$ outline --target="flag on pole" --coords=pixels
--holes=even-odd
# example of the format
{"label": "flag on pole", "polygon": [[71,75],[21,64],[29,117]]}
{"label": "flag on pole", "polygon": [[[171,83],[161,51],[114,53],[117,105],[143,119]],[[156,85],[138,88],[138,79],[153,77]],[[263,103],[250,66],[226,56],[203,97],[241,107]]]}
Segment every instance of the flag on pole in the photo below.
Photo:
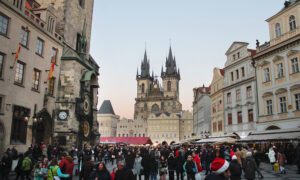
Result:
{"label": "flag on pole", "polygon": [[52,56],[50,69],[49,72],[48,76],[48,80],[50,80],[53,76],[55,65],[55,56]]}
{"label": "flag on pole", "polygon": [[18,60],[21,49],[21,45],[20,42],[17,50],[15,53],[12,53],[16,55],[15,56],[13,64],[11,67],[12,68],[13,68],[17,61]]}

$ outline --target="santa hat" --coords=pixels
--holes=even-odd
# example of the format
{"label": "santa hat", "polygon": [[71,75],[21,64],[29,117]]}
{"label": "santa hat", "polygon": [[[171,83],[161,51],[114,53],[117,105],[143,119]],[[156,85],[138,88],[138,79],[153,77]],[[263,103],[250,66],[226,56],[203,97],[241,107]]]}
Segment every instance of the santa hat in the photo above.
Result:
{"label": "santa hat", "polygon": [[224,172],[229,168],[229,164],[225,159],[219,158],[215,158],[211,164],[210,169],[211,167],[212,172],[216,174],[220,174]]}
{"label": "santa hat", "polygon": [[237,156],[235,155],[233,155],[232,158],[232,160],[237,160]]}

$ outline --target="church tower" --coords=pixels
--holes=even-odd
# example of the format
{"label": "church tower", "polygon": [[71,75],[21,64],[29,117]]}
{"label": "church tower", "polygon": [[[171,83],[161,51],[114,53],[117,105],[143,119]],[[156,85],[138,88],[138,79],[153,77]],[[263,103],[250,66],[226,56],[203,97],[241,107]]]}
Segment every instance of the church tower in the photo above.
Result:
{"label": "church tower", "polygon": [[163,83],[164,98],[170,98],[174,100],[179,101],[179,88],[180,74],[179,69],[177,69],[176,63],[175,56],[173,57],[171,46],[170,45],[168,57],[166,59],[166,64],[165,62],[166,70],[165,72],[163,68],[162,67],[161,76]]}
{"label": "church tower", "polygon": [[151,86],[153,82],[153,77],[150,76],[150,65],[146,50],[145,49],[144,58],[141,64],[141,71],[140,75],[138,69],[137,72],[136,78],[137,82],[137,95],[135,107],[134,117],[143,119],[147,117],[148,115],[148,109],[146,101],[146,99],[148,96],[152,86]]}

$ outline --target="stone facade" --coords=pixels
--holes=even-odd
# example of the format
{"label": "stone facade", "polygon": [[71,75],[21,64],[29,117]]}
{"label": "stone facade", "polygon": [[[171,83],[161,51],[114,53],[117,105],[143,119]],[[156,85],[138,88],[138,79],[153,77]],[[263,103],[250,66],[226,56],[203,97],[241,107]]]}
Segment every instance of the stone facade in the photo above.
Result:
{"label": "stone facade", "polygon": [[211,104],[210,91],[210,87],[205,87],[203,84],[203,87],[194,88],[193,91],[194,95],[193,108],[193,132],[195,136],[200,137],[205,137],[209,135],[210,135],[211,129]]}
{"label": "stone facade", "polygon": [[262,45],[257,47],[257,54],[254,58],[256,65],[257,86],[259,107],[257,131],[262,131],[276,129],[286,129],[295,128],[300,126],[300,73],[299,69],[300,53],[300,1],[287,1],[284,8],[279,12],[267,20],[269,25],[270,41]]}
{"label": "stone facade", "polygon": [[226,53],[227,59],[224,70],[225,70],[224,83],[223,91],[224,93],[224,102],[225,132],[229,134],[236,133],[241,137],[248,136],[249,132],[253,132],[256,128],[257,115],[256,90],[255,74],[255,70],[252,64],[252,56],[255,55],[255,50],[248,49],[248,43],[242,42],[233,42],[232,44]]}
{"label": "stone facade", "polygon": [[223,89],[224,70],[222,69],[215,68],[213,72],[213,79],[210,86],[211,88],[211,96],[210,94],[211,100],[211,135],[214,136],[219,136],[224,134],[224,118]]}
{"label": "stone facade", "polygon": [[[55,114],[55,104],[58,85],[59,73],[61,65],[60,58],[63,52],[63,38],[53,31],[46,19],[52,17],[55,23],[56,19],[51,7],[38,11],[31,11],[32,8],[40,6],[34,2],[25,6],[25,1],[18,6],[13,0],[0,0],[0,16],[8,19],[7,31],[0,33],[0,73],[0,151],[11,146],[16,146],[17,150],[21,152],[26,151],[30,144],[39,142],[52,143],[53,121]],[[49,78],[49,72],[52,62],[55,62],[52,78]],[[17,60],[14,64],[17,55],[18,47],[20,47],[20,51],[18,54]],[[21,39],[21,33],[23,38]]]}

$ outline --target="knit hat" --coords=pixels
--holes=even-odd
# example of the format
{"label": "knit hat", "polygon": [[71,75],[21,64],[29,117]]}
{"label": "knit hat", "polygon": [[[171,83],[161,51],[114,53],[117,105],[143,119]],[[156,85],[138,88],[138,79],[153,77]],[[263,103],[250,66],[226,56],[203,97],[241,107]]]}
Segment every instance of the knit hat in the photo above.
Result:
{"label": "knit hat", "polygon": [[215,158],[211,164],[210,169],[211,167],[212,172],[216,174],[220,174],[224,172],[229,168],[229,164],[225,159],[219,158]]}
{"label": "knit hat", "polygon": [[237,156],[235,155],[233,155],[232,158],[232,160],[237,160]]}

